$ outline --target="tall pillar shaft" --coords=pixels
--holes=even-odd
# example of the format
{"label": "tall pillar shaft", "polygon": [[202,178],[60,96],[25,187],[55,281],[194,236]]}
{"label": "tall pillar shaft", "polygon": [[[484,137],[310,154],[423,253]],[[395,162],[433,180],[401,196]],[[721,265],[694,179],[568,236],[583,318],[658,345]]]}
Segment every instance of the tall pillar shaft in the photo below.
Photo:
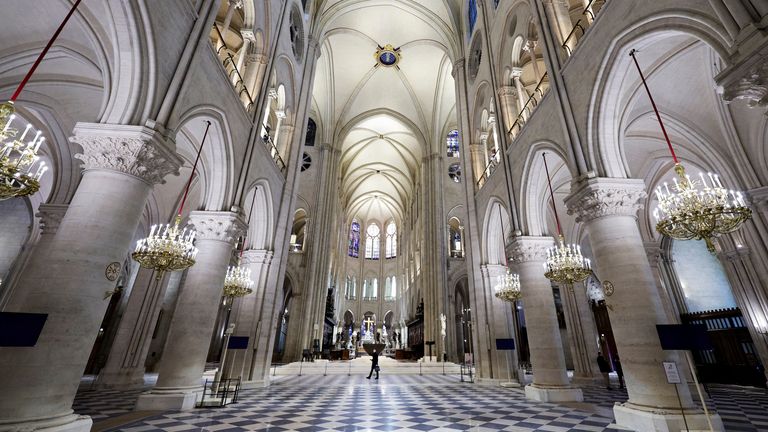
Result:
{"label": "tall pillar shaft", "polygon": [[[662,350],[655,325],[668,323],[654,280],[637,223],[636,214],[646,196],[643,180],[625,179],[592,178],[576,185],[566,201],[570,214],[577,214],[576,221],[584,223],[589,235],[598,277],[604,282],[610,281],[615,287],[615,293],[606,300],[630,400],[614,407],[614,413],[618,424],[640,431],[665,430],[681,430],[684,424],[680,411],[681,407],[690,411],[686,416],[690,428],[706,428],[706,419],[695,409],[687,385],[678,385],[679,399],[674,385],[668,384],[661,361],[673,361],[680,365],[681,359],[676,352]],[[716,415],[712,422],[722,428]]]}
{"label": "tall pillar shaft", "polygon": [[118,329],[105,366],[100,372],[97,381],[98,388],[131,388],[143,386],[144,381],[145,361],[151,341],[151,336],[157,322],[160,306],[164,297],[167,278],[158,279],[154,271],[142,268],[134,282],[127,305],[119,324]]}
{"label": "tall pillar shaft", "polygon": [[153,391],[140,395],[136,406],[136,410],[184,410],[193,408],[197,395],[201,390],[201,381],[222,295],[223,284],[235,240],[243,233],[244,225],[237,214],[229,212],[193,211],[188,221],[197,231],[196,246],[199,250],[195,265],[188,269],[186,279],[178,299],[160,366],[157,384]]}
{"label": "tall pillar shaft", "polygon": [[[489,300],[488,318],[491,335],[489,348],[490,354],[490,361],[493,365],[494,379],[513,383],[515,387],[521,384],[518,374],[518,357],[516,351],[506,350],[496,350],[495,339],[516,339],[514,327],[516,324],[512,310],[514,306],[494,297]],[[499,277],[506,274],[506,267],[502,265],[489,265],[480,266],[484,283],[487,288],[487,292],[492,293]],[[519,341],[515,340],[517,350]]]}
{"label": "tall pillar shaft", "polygon": [[58,230],[48,247],[33,258],[30,268],[43,271],[26,271],[19,282],[18,293],[8,306],[7,311],[46,314],[47,319],[36,345],[30,348],[0,348],[0,380],[4,389],[0,397],[0,429],[36,430],[47,426],[57,430],[90,430],[90,418],[72,414],[71,406],[109,301],[104,294],[114,288],[115,282],[106,278],[105,269],[113,262],[121,263],[126,260],[133,236],[153,184],[162,182],[164,176],[178,169],[179,160],[155,131],[142,127],[79,123],[71,140],[83,147],[83,153],[75,156],[84,162],[85,173]]}
{"label": "tall pillar shaft", "polygon": [[571,387],[567,376],[565,359],[551,283],[544,275],[543,265],[546,259],[546,249],[554,245],[553,239],[549,237],[514,237],[511,244],[512,258],[520,276],[523,305],[525,312],[527,333],[530,347],[531,364],[533,369],[533,384],[526,386],[526,395],[529,399],[554,402],[569,401],[580,401],[584,398],[580,389]]}
{"label": "tall pillar shaft", "polygon": [[596,362],[598,346],[596,327],[593,314],[589,305],[584,286],[581,282],[571,287],[561,286],[560,290],[564,303],[564,310],[567,324],[574,367],[573,382],[587,382],[601,380],[599,369]]}

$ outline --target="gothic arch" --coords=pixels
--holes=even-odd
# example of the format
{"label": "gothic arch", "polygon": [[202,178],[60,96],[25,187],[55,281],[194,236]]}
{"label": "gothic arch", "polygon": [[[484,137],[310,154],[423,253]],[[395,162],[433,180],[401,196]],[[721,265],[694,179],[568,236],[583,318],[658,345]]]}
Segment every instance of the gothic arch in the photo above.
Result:
{"label": "gothic arch", "polygon": [[489,201],[486,207],[481,238],[481,244],[482,264],[506,265],[506,240],[511,234],[511,227],[509,214],[502,200],[494,196]]}
{"label": "gothic arch", "polygon": [[[553,225],[548,222],[548,218],[551,214],[551,207],[546,175],[542,158],[542,154],[546,153],[549,169],[553,179],[553,186],[556,192],[558,188],[558,171],[562,168],[566,169],[565,175],[569,179],[573,176],[573,172],[566,162],[565,152],[558,144],[548,141],[541,141],[529,147],[519,184],[520,188],[518,195],[521,218],[521,229],[529,235],[538,236],[550,234],[554,235]],[[566,215],[562,211],[559,215],[562,221]]]}

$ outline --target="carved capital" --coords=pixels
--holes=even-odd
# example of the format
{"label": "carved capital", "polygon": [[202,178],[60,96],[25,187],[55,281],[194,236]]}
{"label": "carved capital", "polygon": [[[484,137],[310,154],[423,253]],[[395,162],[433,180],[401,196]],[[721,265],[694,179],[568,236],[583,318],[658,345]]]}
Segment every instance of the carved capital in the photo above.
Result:
{"label": "carved capital", "polygon": [[75,158],[80,159],[83,163],[83,170],[104,169],[120,172],[137,177],[152,185],[165,183],[164,177],[170,174],[178,175],[182,160],[167,143],[167,139],[161,136],[159,132],[146,127],[87,123],[78,123],[74,130],[74,136],[70,137],[70,141],[83,147],[82,153],[75,154]]}
{"label": "carved capital", "polygon": [[36,216],[40,218],[40,223],[42,234],[55,234],[68,208],[68,204],[40,204]]}
{"label": "carved capital", "polygon": [[565,202],[570,215],[576,215],[576,222],[588,222],[595,219],[608,216],[629,216],[636,217],[639,209],[643,207],[643,202],[646,196],[644,180],[636,179],[592,178],[575,185],[575,192],[566,198]]}
{"label": "carved capital", "polygon": [[228,4],[230,8],[232,8],[239,9],[243,7],[243,1],[241,0],[228,0]]}
{"label": "carved capital", "polygon": [[757,61],[732,70],[723,71],[726,75],[724,78],[718,79],[719,89],[723,98],[727,102],[740,99],[746,99],[750,107],[768,108],[768,55],[763,57],[757,56]]}
{"label": "carved capital", "polygon": [[464,58],[460,58],[455,60],[453,65],[452,76],[455,78],[459,72],[463,71],[465,66],[465,62],[466,62]]}
{"label": "carved capital", "polygon": [[511,97],[516,98],[517,96],[517,91],[515,87],[513,86],[503,86],[498,88],[497,93],[500,97]]}
{"label": "carved capital", "polygon": [[241,263],[245,265],[259,264],[264,265],[270,265],[273,258],[273,252],[269,250],[259,250],[251,249],[243,252]]}
{"label": "carved capital", "polygon": [[550,237],[517,236],[512,238],[507,250],[511,260],[515,263],[536,262],[542,262],[546,261],[547,255],[546,250],[555,245],[554,239]]}
{"label": "carved capital", "polygon": [[245,233],[247,227],[238,214],[231,212],[203,211],[193,211],[189,217],[189,223],[197,230],[197,240],[207,240],[222,241],[234,244],[237,239]]}
{"label": "carved capital", "polygon": [[518,78],[518,79],[522,76],[523,70],[522,68],[518,67],[513,67],[511,71],[511,76],[514,78]]}

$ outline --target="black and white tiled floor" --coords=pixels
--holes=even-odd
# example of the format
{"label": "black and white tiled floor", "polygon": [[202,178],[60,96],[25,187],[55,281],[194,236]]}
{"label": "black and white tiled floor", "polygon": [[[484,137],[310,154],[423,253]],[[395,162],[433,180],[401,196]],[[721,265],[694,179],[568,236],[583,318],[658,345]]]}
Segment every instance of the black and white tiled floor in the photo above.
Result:
{"label": "black and white tiled floor", "polygon": [[294,377],[280,381],[268,389],[243,392],[240,402],[224,408],[158,415],[120,428],[124,432],[162,431],[370,431],[430,431],[434,430],[475,431],[616,431],[608,426],[612,420],[561,406],[527,401],[521,392],[493,387],[459,383],[459,377],[402,375],[382,377],[379,381],[368,381],[363,376]]}
{"label": "black and white tiled floor", "polygon": [[[527,401],[522,392],[495,387],[461,383],[458,376],[426,375],[383,376],[379,382],[366,380],[363,376],[329,375],[331,376],[277,377],[269,389],[243,391],[239,403],[217,409],[198,409],[182,413],[165,413],[109,430],[131,432],[158,431],[318,431],[401,431],[452,430],[487,431],[503,430],[520,431],[612,431],[610,418],[562,406]],[[711,386],[711,401],[723,419],[727,431],[746,432],[768,431],[768,394],[767,390],[730,386]],[[96,391],[84,384],[74,404],[75,412],[91,415],[96,423],[131,412],[139,392]],[[603,408],[600,413],[609,413],[615,401],[624,401],[627,397],[624,390],[606,390],[598,386],[584,386],[585,402]]]}

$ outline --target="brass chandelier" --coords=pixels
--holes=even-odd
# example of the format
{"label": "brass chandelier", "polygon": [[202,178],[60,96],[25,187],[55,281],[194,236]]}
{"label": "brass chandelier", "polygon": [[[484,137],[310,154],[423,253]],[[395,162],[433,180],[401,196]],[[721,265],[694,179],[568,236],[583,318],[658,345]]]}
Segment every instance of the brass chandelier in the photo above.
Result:
{"label": "brass chandelier", "polygon": [[40,190],[40,181],[43,175],[48,169],[37,153],[46,138],[40,136],[43,132],[37,131],[32,139],[25,142],[33,126],[29,123],[21,134],[12,126],[16,116],[15,103],[22,91],[65,26],[79,5],[82,0],[76,0],[63,20],[18,86],[8,102],[0,104],[0,125],[4,126],[0,133],[0,200],[32,195]]}
{"label": "brass chandelier", "polygon": [[[223,293],[225,297],[231,298],[242,297],[253,292],[252,287],[254,283],[251,277],[251,269],[242,265],[242,257],[245,247],[245,242],[247,237],[247,233],[243,236],[242,245],[237,260],[237,264],[228,268],[224,283]],[[250,223],[254,209],[256,198],[257,190],[254,190],[251,207],[248,218],[247,224],[250,228]]]}
{"label": "brass chandelier", "polygon": [[584,281],[591,273],[591,264],[590,260],[582,255],[580,246],[573,244],[565,244],[564,238],[556,207],[550,176],[546,159],[546,154],[542,154],[554,213],[558,232],[558,245],[547,249],[547,258],[544,264],[545,273],[545,277],[555,282],[566,284],[571,290],[574,283]]}
{"label": "brass chandelier", "polygon": [[657,221],[656,230],[663,235],[678,240],[704,240],[709,251],[713,253],[716,251],[713,239],[717,236],[735,231],[747,220],[751,218],[752,214],[741,192],[725,188],[717,174],[700,172],[697,179],[687,175],[683,166],[677,158],[651,93],[635,56],[637,50],[631,50],[629,54],[632,58],[650,100],[675,165],[674,169],[677,177],[673,179],[674,184],[670,187],[666,181],[663,188],[659,185],[655,191],[658,205],[653,214]]}
{"label": "brass chandelier", "polygon": [[497,283],[494,289],[496,297],[503,301],[512,303],[520,299],[522,295],[519,274],[512,273],[508,266],[506,255],[506,236],[504,233],[504,228],[503,221],[501,217],[501,208],[500,206],[499,214],[500,224],[502,232],[502,236],[505,249],[504,255],[505,259],[505,266],[506,271],[504,275],[499,275],[497,278]]}
{"label": "brass chandelier", "polygon": [[196,257],[198,250],[194,245],[196,231],[190,227],[180,228],[183,210],[189,191],[211,123],[206,121],[207,125],[193,165],[178,212],[174,219],[173,224],[157,225],[152,226],[148,237],[138,241],[131,257],[143,267],[156,271],[158,281],[162,276],[164,272],[184,270],[195,264]]}
{"label": "brass chandelier", "polygon": [[515,302],[521,298],[521,287],[519,275],[520,274],[512,273],[508,267],[505,275],[500,275],[497,279],[498,283],[495,287],[495,296],[501,300],[507,302]]}

